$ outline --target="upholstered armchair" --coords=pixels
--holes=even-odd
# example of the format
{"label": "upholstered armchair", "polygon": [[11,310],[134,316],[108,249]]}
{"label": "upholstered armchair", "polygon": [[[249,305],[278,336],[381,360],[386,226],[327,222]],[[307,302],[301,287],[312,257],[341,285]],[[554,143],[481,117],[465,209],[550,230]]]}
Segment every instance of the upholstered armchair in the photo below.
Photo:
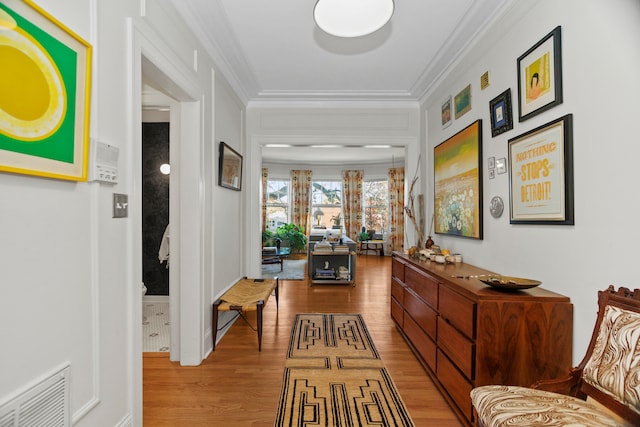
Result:
{"label": "upholstered armchair", "polygon": [[478,387],[470,391],[476,424],[482,427],[513,426],[640,426],[640,289],[630,290],[626,288],[615,290],[612,285],[607,290],[598,292],[599,310],[593,334],[584,359],[577,367],[572,369],[566,378],[538,382],[530,388],[516,386],[492,385]]}

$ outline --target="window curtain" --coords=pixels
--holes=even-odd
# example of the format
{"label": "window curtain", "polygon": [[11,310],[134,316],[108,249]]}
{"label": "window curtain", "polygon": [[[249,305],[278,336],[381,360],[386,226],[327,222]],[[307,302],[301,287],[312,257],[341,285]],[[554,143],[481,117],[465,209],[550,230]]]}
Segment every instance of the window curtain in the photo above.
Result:
{"label": "window curtain", "polygon": [[268,187],[268,168],[262,168],[262,172],[261,176],[262,182],[262,231],[265,231],[267,227],[267,207],[268,193],[267,195]]}
{"label": "window curtain", "polygon": [[390,218],[390,227],[389,242],[392,251],[402,251],[404,247],[404,167],[400,168],[390,168],[388,172],[389,186]]}
{"label": "window curtain", "polygon": [[291,222],[294,224],[299,226],[303,232],[307,233],[310,231],[309,227],[311,204],[312,170],[291,170],[292,186],[292,205]]}
{"label": "window curtain", "polygon": [[362,199],[363,175],[363,170],[345,170],[342,172],[343,182],[343,192],[342,209],[344,217],[345,233],[348,237],[355,241],[357,240],[357,236],[363,225],[362,220],[363,216]]}

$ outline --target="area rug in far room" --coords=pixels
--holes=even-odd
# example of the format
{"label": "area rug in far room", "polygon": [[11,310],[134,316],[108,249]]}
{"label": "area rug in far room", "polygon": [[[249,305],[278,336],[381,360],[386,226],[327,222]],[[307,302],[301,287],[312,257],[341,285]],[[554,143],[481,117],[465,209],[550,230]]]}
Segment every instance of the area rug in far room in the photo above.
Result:
{"label": "area rug in far room", "polygon": [[298,259],[294,258],[290,258],[284,259],[282,271],[280,271],[280,264],[268,264],[262,265],[262,278],[273,278],[277,277],[282,280],[304,280],[305,276],[305,271],[307,267],[307,261],[306,256]]}
{"label": "area rug in far room", "polygon": [[300,427],[313,425],[326,426],[414,426],[401,398],[375,347],[360,314],[297,314],[293,326],[286,361],[281,394],[275,426],[279,427],[290,426]]}

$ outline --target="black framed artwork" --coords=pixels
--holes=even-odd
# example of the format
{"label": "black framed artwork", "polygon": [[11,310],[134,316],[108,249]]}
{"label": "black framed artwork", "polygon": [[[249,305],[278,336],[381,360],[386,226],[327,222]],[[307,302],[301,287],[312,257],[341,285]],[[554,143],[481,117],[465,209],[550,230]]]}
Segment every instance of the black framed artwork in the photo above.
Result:
{"label": "black framed artwork", "polygon": [[517,59],[518,91],[519,121],[524,121],[563,102],[562,87],[561,33],[561,28],[559,25]]}
{"label": "black framed artwork", "polygon": [[242,176],[243,158],[240,154],[224,142],[220,142],[219,149],[219,185],[223,187],[238,191],[241,191]]}
{"label": "black framed artwork", "polygon": [[490,101],[490,106],[491,126],[492,138],[509,130],[513,129],[513,122],[511,98],[511,89],[508,89]]}
{"label": "black framed artwork", "polygon": [[525,133],[508,141],[508,166],[510,186],[510,224],[543,224],[574,225],[573,153],[572,128],[572,115],[569,114]]}

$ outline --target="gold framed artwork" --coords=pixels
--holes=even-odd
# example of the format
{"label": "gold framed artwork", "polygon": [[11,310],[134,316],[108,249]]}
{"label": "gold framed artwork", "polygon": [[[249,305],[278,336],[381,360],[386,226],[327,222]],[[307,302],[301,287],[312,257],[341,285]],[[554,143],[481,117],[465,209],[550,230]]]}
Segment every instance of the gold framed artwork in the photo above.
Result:
{"label": "gold framed artwork", "polygon": [[524,121],[563,102],[562,89],[561,33],[561,27],[558,26],[517,59],[518,91],[519,121]]}
{"label": "gold framed artwork", "polygon": [[9,0],[0,3],[0,171],[74,181],[86,181],[89,140],[89,116],[91,61],[91,46],[85,41],[30,0],[21,1]]}
{"label": "gold framed artwork", "polygon": [[477,239],[483,239],[482,178],[482,121],[478,120],[434,148],[434,185],[435,189],[434,212],[434,225],[436,233]]}
{"label": "gold framed artwork", "polygon": [[469,84],[457,94],[455,95],[454,100],[454,116],[456,120],[466,113],[471,110],[471,85]]}
{"label": "gold framed artwork", "polygon": [[508,141],[508,148],[510,191],[510,223],[515,224],[543,224],[574,225],[572,115],[570,114],[525,133]]}

